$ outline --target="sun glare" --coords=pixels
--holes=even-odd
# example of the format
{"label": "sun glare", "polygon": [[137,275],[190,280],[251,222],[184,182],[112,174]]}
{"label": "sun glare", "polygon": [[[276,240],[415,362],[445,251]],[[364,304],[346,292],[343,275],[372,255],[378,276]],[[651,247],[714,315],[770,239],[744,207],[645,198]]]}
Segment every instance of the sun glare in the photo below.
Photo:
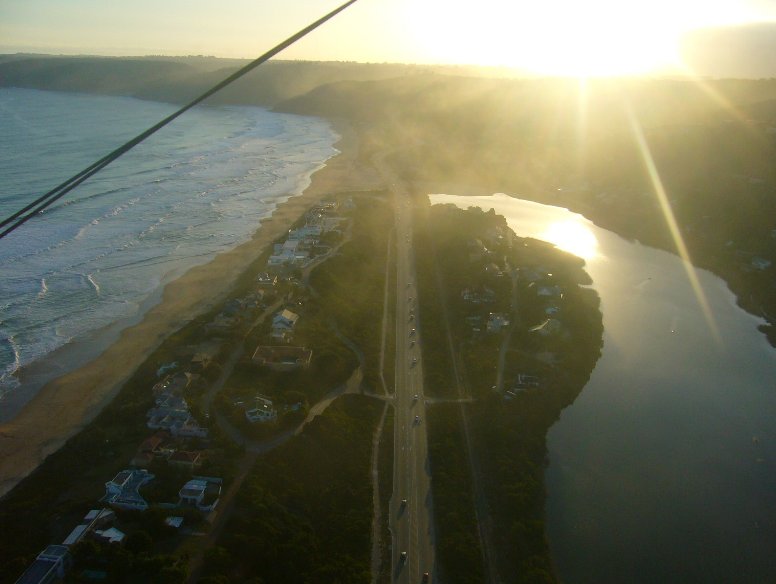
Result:
{"label": "sun glare", "polygon": [[550,242],[560,249],[587,260],[595,258],[598,245],[597,239],[590,229],[579,222],[575,221],[564,221],[551,224],[543,234],[538,238]]}
{"label": "sun glare", "polygon": [[583,77],[639,74],[678,64],[678,47],[680,35],[692,19],[694,2],[679,3],[662,0],[637,4],[612,0],[590,0],[586,2],[555,1],[543,3],[505,2],[498,0],[479,0],[476,11],[440,0],[418,0],[412,7],[411,21],[419,48],[431,60],[443,63],[460,63],[516,67],[539,74]]}

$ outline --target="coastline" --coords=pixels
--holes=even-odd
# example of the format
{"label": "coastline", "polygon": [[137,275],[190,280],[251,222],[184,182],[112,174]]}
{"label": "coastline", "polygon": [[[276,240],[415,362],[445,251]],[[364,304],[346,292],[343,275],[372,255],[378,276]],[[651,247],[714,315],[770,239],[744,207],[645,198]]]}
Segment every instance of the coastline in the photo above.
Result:
{"label": "coastline", "polygon": [[340,153],[331,158],[319,169],[312,174],[308,187],[299,195],[293,195],[276,207],[271,216],[263,220],[251,239],[231,250],[218,255],[209,262],[192,268],[163,287],[160,301],[148,310],[139,321],[122,330],[116,339],[95,358],[83,365],[47,383],[23,407],[13,419],[0,425],[0,498],[4,495],[97,415],[114,397],[122,385],[145,359],[171,334],[197,315],[205,311],[224,298],[244,269],[316,201],[328,193],[374,188],[379,182],[378,176],[359,164],[359,141],[355,129],[342,120],[328,120],[341,138],[334,144]]}

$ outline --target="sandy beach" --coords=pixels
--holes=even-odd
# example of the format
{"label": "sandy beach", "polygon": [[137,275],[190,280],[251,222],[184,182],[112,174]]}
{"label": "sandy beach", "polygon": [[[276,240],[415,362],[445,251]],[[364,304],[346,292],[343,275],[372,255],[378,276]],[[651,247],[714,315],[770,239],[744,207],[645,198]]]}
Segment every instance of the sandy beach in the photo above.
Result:
{"label": "sandy beach", "polygon": [[315,202],[326,194],[377,188],[380,184],[379,175],[365,163],[359,153],[360,142],[355,130],[346,123],[338,121],[332,123],[341,137],[335,146],[341,153],[328,161],[326,166],[313,174],[310,186],[300,195],[292,197],[276,209],[270,218],[263,222],[250,241],[216,257],[209,263],[193,268],[164,288],[160,302],[149,310],[140,322],[123,330],[116,341],[94,360],[48,383],[30,400],[12,421],[0,425],[0,496],[4,495],[92,419],[116,394],[122,385],[161,342],[174,331],[224,297],[242,271]]}

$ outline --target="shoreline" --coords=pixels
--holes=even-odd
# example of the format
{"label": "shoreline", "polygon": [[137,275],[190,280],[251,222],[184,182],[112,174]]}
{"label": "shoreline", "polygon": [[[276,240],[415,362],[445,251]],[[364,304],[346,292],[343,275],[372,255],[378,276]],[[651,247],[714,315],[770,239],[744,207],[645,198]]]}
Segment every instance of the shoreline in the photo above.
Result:
{"label": "shoreline", "polygon": [[0,423],[0,498],[6,494],[50,455],[87,424],[113,399],[123,384],[156,348],[170,335],[193,318],[223,299],[247,266],[257,257],[316,201],[328,193],[372,189],[379,184],[379,179],[359,164],[359,141],[356,131],[345,121],[328,119],[340,138],[333,146],[340,151],[310,176],[310,185],[300,194],[293,195],[276,207],[270,216],[261,222],[251,239],[203,264],[191,268],[182,275],[166,284],[160,292],[161,300],[152,307],[135,323],[122,330],[116,339],[95,358],[67,373],[48,382],[22,408],[11,421]]}

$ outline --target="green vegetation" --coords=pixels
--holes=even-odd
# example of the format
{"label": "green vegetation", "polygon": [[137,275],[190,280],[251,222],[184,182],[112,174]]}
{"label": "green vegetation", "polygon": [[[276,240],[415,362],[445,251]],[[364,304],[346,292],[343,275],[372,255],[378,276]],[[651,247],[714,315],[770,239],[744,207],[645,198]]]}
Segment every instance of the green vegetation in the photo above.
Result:
{"label": "green vegetation", "polygon": [[372,391],[380,391],[379,370],[379,358],[381,346],[381,333],[387,254],[387,246],[390,230],[385,227],[393,224],[393,209],[390,203],[377,193],[367,193],[361,196],[354,196],[356,207],[353,213],[351,240],[344,244],[336,255],[314,270],[310,278],[310,284],[317,296],[315,306],[321,317],[335,322],[338,332],[356,345],[364,360],[364,384]]}
{"label": "green vegetation", "polygon": [[440,567],[440,579],[450,584],[484,582],[482,555],[474,506],[474,496],[467,454],[467,446],[460,418],[460,406],[456,404],[439,404],[428,410],[428,440],[434,504],[434,518],[436,530],[436,550]]}
{"label": "green vegetation", "polygon": [[[583,388],[600,354],[603,331],[597,293],[581,286],[591,283],[581,260],[541,242],[516,237],[501,216],[474,208],[464,211],[451,206],[432,206],[427,212],[425,235],[435,242],[418,261],[418,282],[444,294],[455,353],[465,390],[477,399],[473,404],[464,406],[471,433],[471,443],[467,445],[457,405],[435,405],[429,412],[429,445],[431,458],[440,568],[446,577],[468,582],[481,580],[482,557],[478,550],[477,525],[471,500],[478,495],[487,500],[490,543],[500,577],[506,582],[553,582],[554,578],[544,527],[544,476],[547,431]],[[450,352],[446,337],[424,335],[424,351]],[[466,451],[471,447],[481,492],[475,495]],[[496,326],[493,313],[501,315],[510,323]],[[504,356],[500,385],[498,371],[501,352]],[[420,269],[437,271],[434,279]],[[427,315],[420,313],[425,332]],[[541,324],[553,319],[554,327]]]}
{"label": "green vegetation", "polygon": [[392,536],[389,526],[389,505],[393,492],[394,450],[394,428],[395,410],[391,407],[387,407],[385,417],[378,455],[378,486],[380,499],[381,517],[381,555],[380,572],[378,576],[378,583],[383,584],[391,583],[391,546]]}
{"label": "green vegetation", "polygon": [[439,301],[439,293],[434,251],[436,247],[432,234],[429,230],[429,222],[427,216],[427,206],[422,205],[415,208],[415,219],[413,223],[413,243],[415,251],[415,261],[418,296],[418,306],[419,322],[422,327],[423,341],[421,345],[424,369],[424,392],[431,397],[457,397],[450,352],[448,347],[446,321],[442,305]]}
{"label": "green vegetation", "polygon": [[261,458],[252,470],[238,496],[237,507],[218,542],[219,546],[206,558],[205,575],[220,576],[219,582],[244,582],[253,581],[296,583],[370,582],[370,540],[372,511],[372,490],[370,471],[373,432],[383,406],[379,401],[356,395],[345,395],[336,400],[322,415],[307,426],[302,434]]}

